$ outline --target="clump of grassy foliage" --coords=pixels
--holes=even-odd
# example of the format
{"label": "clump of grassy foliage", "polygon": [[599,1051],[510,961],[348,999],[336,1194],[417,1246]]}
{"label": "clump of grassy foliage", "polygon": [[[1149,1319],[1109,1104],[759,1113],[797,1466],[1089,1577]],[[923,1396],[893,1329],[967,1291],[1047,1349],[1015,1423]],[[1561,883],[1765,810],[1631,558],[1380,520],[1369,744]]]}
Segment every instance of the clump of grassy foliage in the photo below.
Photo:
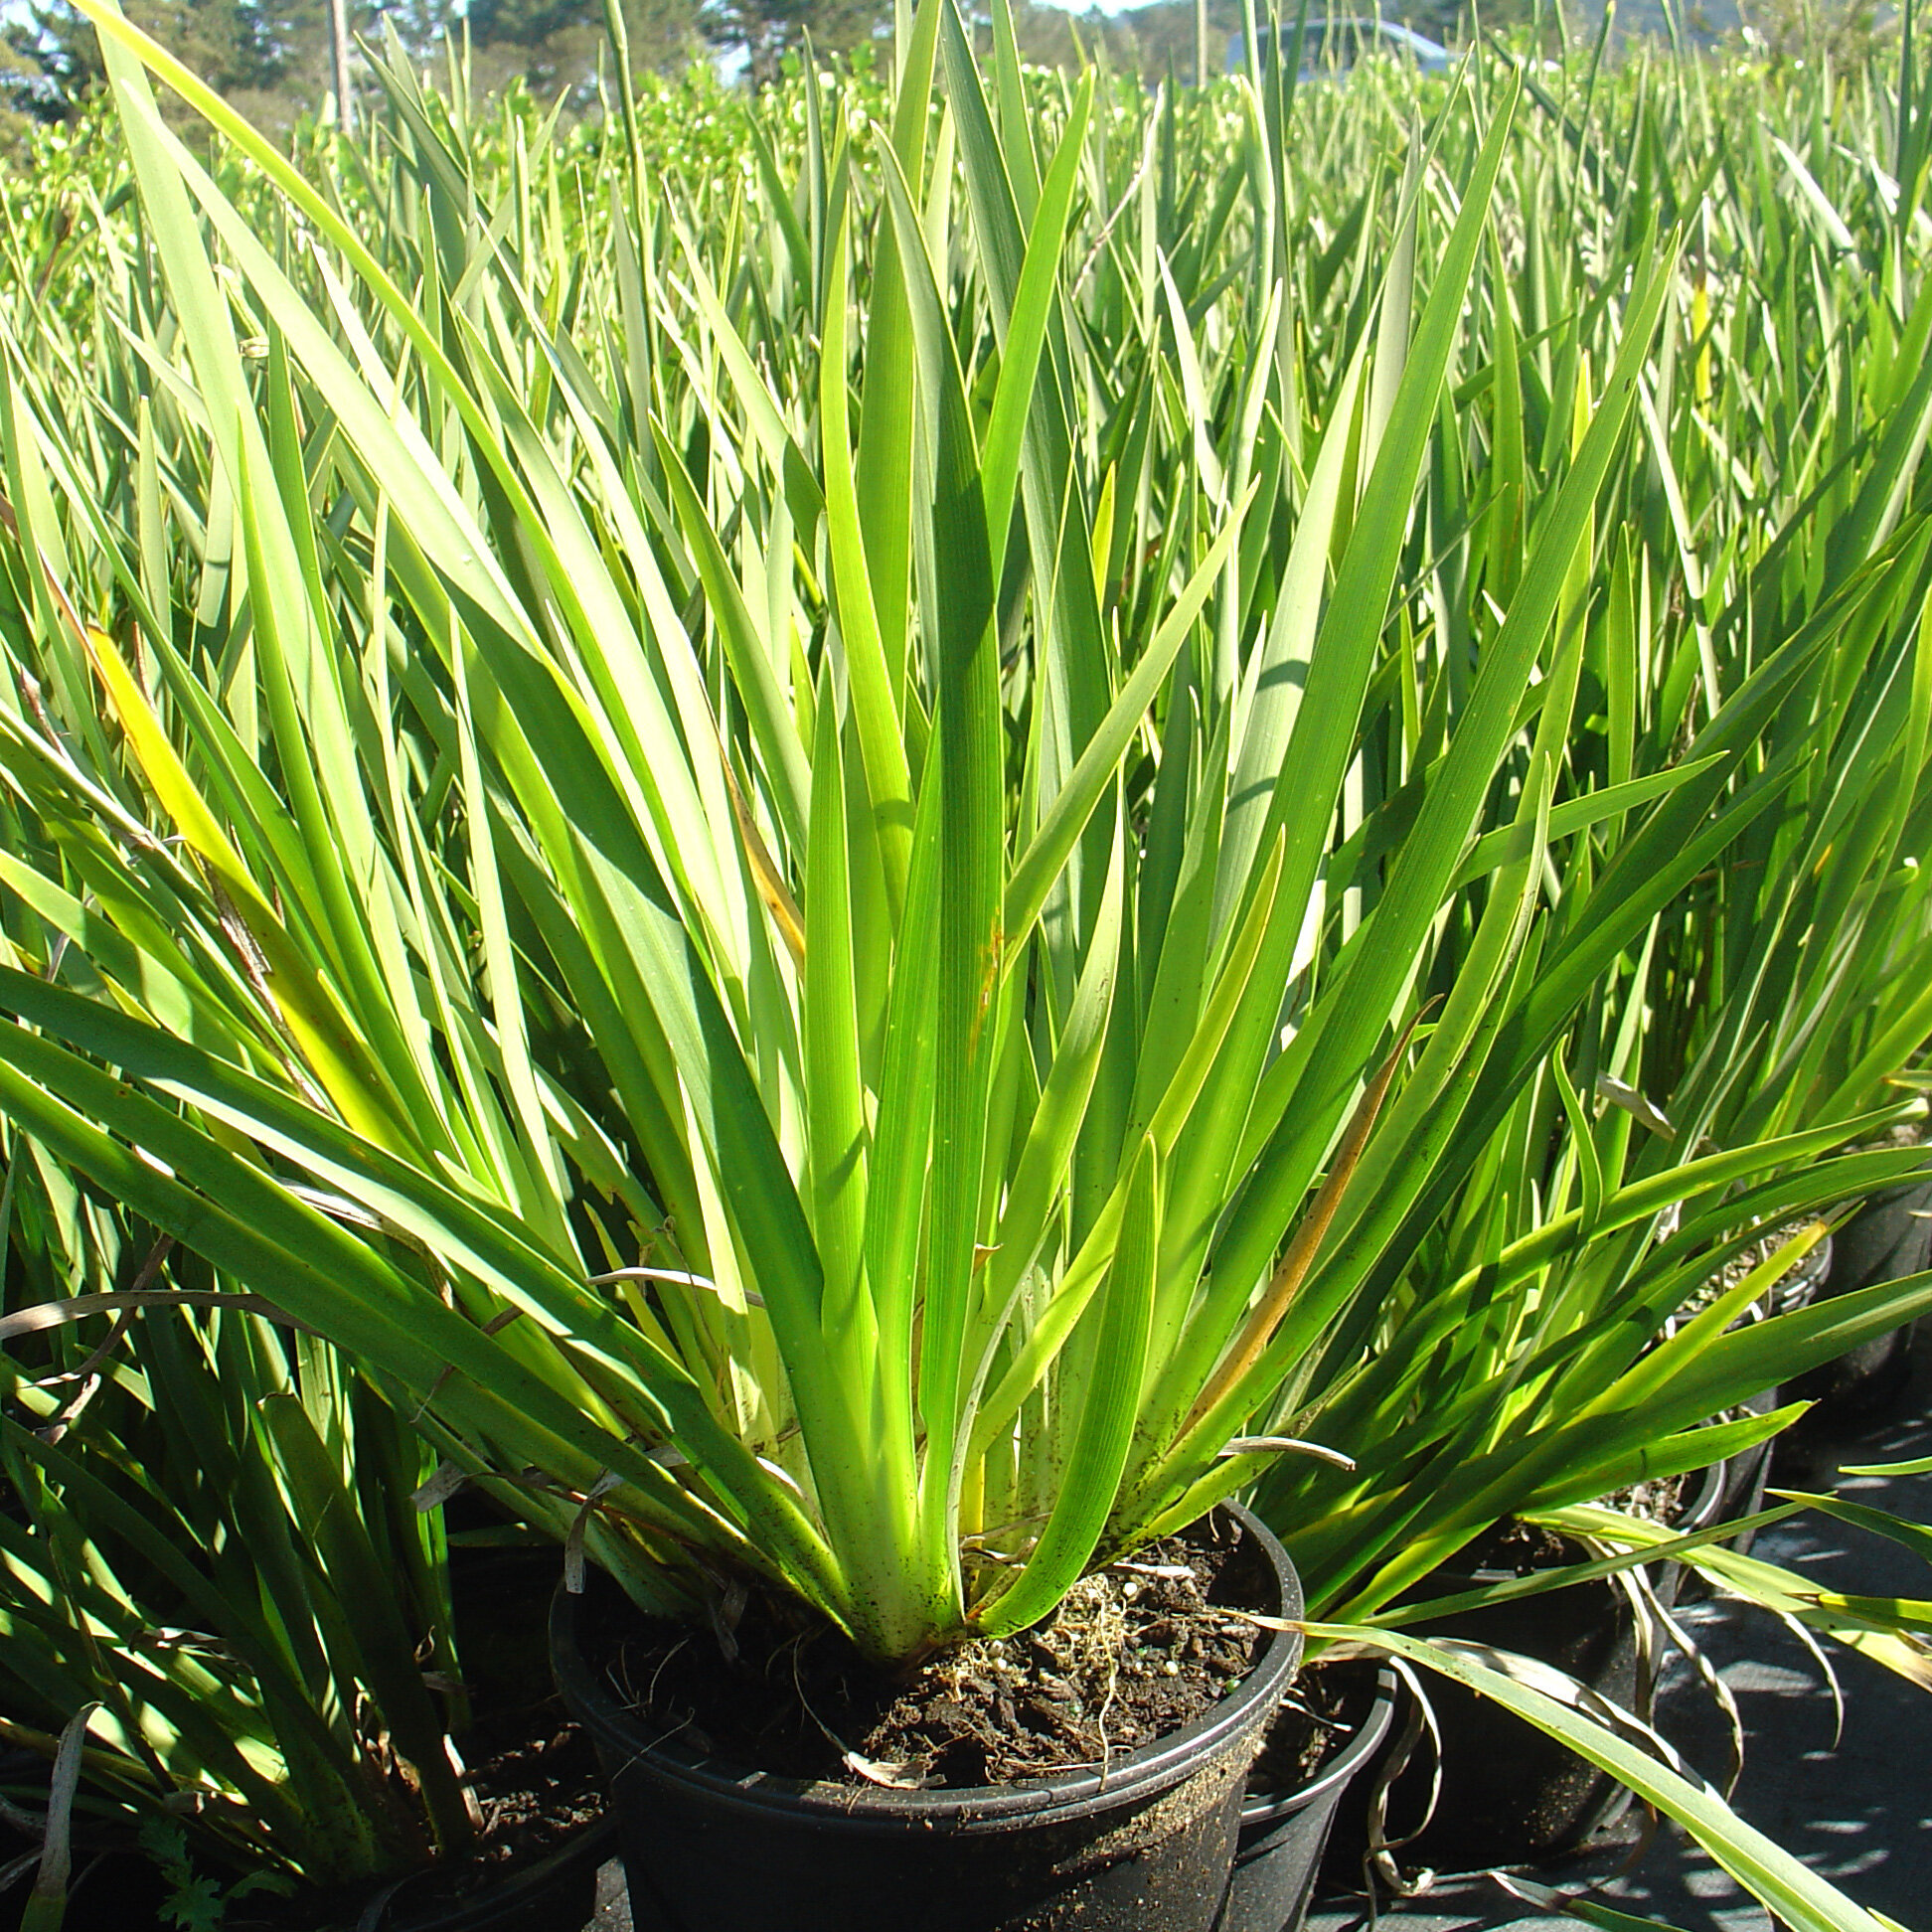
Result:
{"label": "clump of grassy foliage", "polygon": [[[126,155],[9,193],[0,246],[49,296],[0,313],[5,922],[0,1106],[23,1133],[373,1367],[448,1458],[659,1605],[693,1611],[722,1570],[795,1593],[885,1661],[1033,1621],[1087,1567],[1258,1481],[1323,1612],[1364,1616],[1507,1513],[1575,1509],[1620,1481],[1694,1467],[1782,1421],[1698,1425],[1785,1374],[1932,1303],[1913,1283],[1732,1331],[1737,1295],[1659,1341],[1705,1274],[1758,1232],[1905,1173],[1911,1152],[1833,1153],[1885,1123],[1929,1025],[1923,842],[1932,706],[1927,125],[1912,60],[1836,79],[1580,49],[1551,68],[1483,55],[1445,82],[1378,68],[1302,93],[1279,63],[1198,94],[1024,70],[999,7],[988,61],[941,0],[903,22],[890,83],[806,73],[739,110],[706,89],[634,94],[559,143],[525,106],[486,110],[392,64],[367,144],[316,139],[287,161],[102,8]],[[1797,1924],[1865,1924],[1699,1794],[1602,1747]],[[1911,1619],[1780,1603],[1922,1677]],[[143,62],[220,135],[198,160],[154,108]]]}

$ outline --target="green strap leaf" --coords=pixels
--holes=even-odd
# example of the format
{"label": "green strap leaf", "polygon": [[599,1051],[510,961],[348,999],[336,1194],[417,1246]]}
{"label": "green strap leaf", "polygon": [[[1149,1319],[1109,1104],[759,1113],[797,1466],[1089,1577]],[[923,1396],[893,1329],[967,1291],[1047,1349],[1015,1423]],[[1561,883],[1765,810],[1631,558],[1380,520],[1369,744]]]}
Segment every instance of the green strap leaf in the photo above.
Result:
{"label": "green strap leaf", "polygon": [[1132,1441],[1149,1338],[1160,1235],[1160,1162],[1151,1134],[1142,1137],[1128,1178],[1125,1208],[1104,1290],[1091,1317],[1098,1324],[1091,1358],[1078,1376],[1062,1368],[1053,1399],[1077,1404],[1078,1424],[1050,1516],[1017,1580],[976,1616],[982,1632],[997,1636],[1026,1628],[1056,1605],[1089,1562],[1111,1513]]}

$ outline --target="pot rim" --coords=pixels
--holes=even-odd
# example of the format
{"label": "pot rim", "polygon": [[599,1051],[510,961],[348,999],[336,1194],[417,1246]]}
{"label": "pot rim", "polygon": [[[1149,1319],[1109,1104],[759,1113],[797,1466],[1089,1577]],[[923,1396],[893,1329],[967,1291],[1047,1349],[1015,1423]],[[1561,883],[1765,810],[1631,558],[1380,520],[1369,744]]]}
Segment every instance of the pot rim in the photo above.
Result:
{"label": "pot rim", "polygon": [[[581,1652],[576,1629],[578,1600],[560,1587],[552,1602],[551,1655],[560,1690],[572,1713],[636,1773],[698,1792],[723,1809],[756,1815],[788,1815],[803,1824],[834,1823],[855,1832],[892,1834],[994,1830],[1046,1815],[1058,1821],[1147,1800],[1170,1788],[1251,1736],[1254,1749],[1302,1654],[1300,1631],[1265,1629],[1263,1644],[1248,1675],[1200,1717],[1096,1770],[1073,1771],[1008,1785],[904,1791],[791,1779],[723,1763],[713,1754],[680,1746],[675,1735],[655,1736],[605,1689]],[[1216,1507],[1233,1517],[1273,1568],[1280,1601],[1265,1614],[1293,1621],[1304,1611],[1299,1580],[1282,1543],[1245,1507],[1227,1501]]]}
{"label": "pot rim", "polygon": [[[1687,1534],[1715,1523],[1724,1498],[1729,1474],[1747,1459],[1769,1453],[1771,1439],[1765,1442],[1684,1473],[1687,1486],[1668,1525],[1676,1534]],[[1544,1566],[1537,1564],[1528,1571],[1487,1564],[1469,1568],[1452,1555],[1420,1581],[1436,1579],[1459,1586],[1446,1594],[1458,1594],[1465,1589],[1518,1580]],[[1567,1584],[1545,1595],[1551,1599],[1591,1588],[1590,1582]],[[1559,1531],[1559,1537],[1581,1550],[1577,1539]],[[1398,1602],[1411,1601],[1406,1591]],[[1614,1579],[1605,1577],[1594,1581],[1609,1582]]]}
{"label": "pot rim", "polygon": [[[1728,1493],[1731,1472],[1740,1457],[1721,1458],[1694,1473],[1694,1486],[1684,1501],[1669,1527],[1680,1535],[1693,1533],[1717,1523]],[[1756,1450],[1741,1452],[1751,1456]]]}
{"label": "pot rim", "polygon": [[517,1912],[529,1909],[551,1886],[589,1864],[598,1867],[618,1854],[618,1820],[608,1804],[595,1818],[585,1822],[546,1853],[505,1873],[499,1880],[462,1898],[422,1907],[408,1897],[409,1881],[447,1871],[448,1865],[431,1865],[391,1882],[381,1895],[376,1917],[369,1917],[371,1899],[364,1902],[354,1923],[359,1932],[367,1925],[374,1932],[479,1932]]}
{"label": "pot rim", "polygon": [[1350,1781],[1379,1746],[1392,1724],[1399,1683],[1394,1667],[1385,1660],[1376,1670],[1369,1706],[1346,1743],[1310,1779],[1286,1792],[1250,1792],[1242,1805],[1242,1828],[1274,1823],[1308,1807]]}

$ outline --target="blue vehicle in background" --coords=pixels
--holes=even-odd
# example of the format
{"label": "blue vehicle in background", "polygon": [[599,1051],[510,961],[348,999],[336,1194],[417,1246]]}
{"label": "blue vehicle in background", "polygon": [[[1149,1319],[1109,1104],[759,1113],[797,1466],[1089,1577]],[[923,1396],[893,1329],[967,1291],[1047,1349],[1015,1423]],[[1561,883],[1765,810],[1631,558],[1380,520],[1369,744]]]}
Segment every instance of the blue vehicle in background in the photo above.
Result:
{"label": "blue vehicle in background", "polygon": [[[1309,18],[1303,31],[1298,82],[1309,82],[1343,74],[1364,57],[1380,54],[1408,61],[1425,73],[1446,72],[1453,66],[1453,58],[1443,46],[1396,22],[1369,18]],[[1245,36],[1236,33],[1229,42],[1225,69],[1230,75],[1244,71],[1246,66]],[[1259,30],[1261,60],[1267,62],[1273,30]],[[1294,28],[1284,23],[1280,30],[1284,50],[1294,48]]]}

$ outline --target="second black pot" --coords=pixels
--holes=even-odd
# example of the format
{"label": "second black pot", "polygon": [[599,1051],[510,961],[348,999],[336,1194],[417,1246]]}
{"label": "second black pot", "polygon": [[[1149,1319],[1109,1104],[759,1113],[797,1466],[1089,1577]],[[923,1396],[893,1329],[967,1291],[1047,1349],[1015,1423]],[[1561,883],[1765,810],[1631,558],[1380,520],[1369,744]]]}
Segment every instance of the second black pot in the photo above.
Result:
{"label": "second black pot", "polygon": [[[1387,1831],[1391,1840],[1410,1836],[1399,1853],[1403,1862],[1457,1872],[1541,1862],[1573,1851],[1627,1808],[1630,1794],[1619,1783],[1502,1706],[1454,1683],[1431,1676],[1427,1690],[1442,1740],[1440,1793],[1432,1816],[1418,1833],[1431,1783],[1426,1741],[1387,1792]],[[1549,1663],[1627,1710],[1634,1704],[1639,1679],[1636,1615],[1624,1590],[1608,1578],[1448,1616],[1419,1627],[1423,1633],[1467,1639]],[[1367,1812],[1372,1777],[1352,1792],[1337,1826],[1326,1869],[1337,1882],[1357,1882],[1368,1839]],[[1464,1572],[1437,1571],[1428,1581],[1427,1595],[1445,1597],[1503,1581],[1519,1572],[1486,1567]],[[1563,1560],[1584,1560],[1580,1549]]]}
{"label": "second black pot", "polygon": [[1394,1670],[1384,1664],[1375,1674],[1368,1707],[1353,1732],[1313,1775],[1286,1793],[1250,1789],[1242,1805],[1239,1835],[1228,1893],[1214,1932],[1301,1932],[1336,1817],[1345,1795],[1382,1745],[1392,1722],[1399,1686]]}
{"label": "second black pot", "polygon": [[[1749,1516],[1762,1509],[1772,1447],[1770,1440],[1690,1476],[1690,1489],[1672,1528],[1685,1535]],[[1703,1601],[1711,1595],[1711,1585],[1700,1572],[1686,1563],[1665,1559],[1651,1565],[1654,1582],[1666,1605]],[[1755,1530],[1725,1538],[1727,1546],[1741,1554],[1748,1553],[1755,1539]],[[1769,1410],[1773,1398],[1768,1394],[1743,1405],[1761,1414]]]}
{"label": "second black pot", "polygon": [[[607,1815],[577,1831],[554,1851],[501,1876],[482,1876],[457,1899],[424,1897],[417,1878],[367,1891],[332,1908],[314,1894],[284,1903],[272,1894],[256,1893],[229,1905],[224,1923],[243,1932],[250,1926],[306,1925],[316,1932],[577,1932],[594,1914],[598,1871],[617,1852],[615,1822]],[[114,1851],[99,1856],[77,1853],[64,1932],[126,1932],[163,1923],[168,1891],[153,1861],[135,1851]],[[32,1878],[31,1872],[0,1898],[0,1926],[16,1927]]]}
{"label": "second black pot", "polygon": [[596,1910],[597,1875],[602,1865],[618,1853],[616,1822],[608,1813],[574,1834],[556,1850],[499,1879],[481,1883],[459,1899],[435,1902],[412,1895],[411,1880],[389,1888],[371,1917],[371,1899],[357,1915],[328,1919],[327,1924],[344,1932],[579,1932]]}
{"label": "second black pot", "polygon": [[[1817,1291],[1821,1297],[1831,1297],[1915,1274],[1932,1265],[1932,1180],[1924,1180],[1893,1194],[1869,1200],[1833,1237],[1830,1267]],[[1916,1324],[1907,1324],[1870,1340],[1785,1385],[1778,1393],[1782,1401],[1810,1400],[1815,1406],[1802,1425],[1808,1433],[1853,1430],[1886,1414],[1896,1405],[1910,1378],[1912,1338]]]}
{"label": "second black pot", "polygon": [[[1299,1635],[1271,1631],[1249,1677],[1195,1722],[1098,1770],[1004,1787],[904,1792],[798,1782],[720,1762],[658,1731],[620,1701],[580,1647],[580,1599],[559,1592],[552,1615],[553,1664],[567,1706],[596,1739],[610,1778],[637,1932],[844,1932],[900,1917],[935,1932],[1209,1932],[1226,1891],[1248,1769],[1300,1653]],[[1222,1506],[1240,1527],[1244,1544],[1227,1569],[1245,1568],[1252,1606],[1284,1619],[1300,1615],[1300,1589],[1282,1546],[1245,1511]]]}

